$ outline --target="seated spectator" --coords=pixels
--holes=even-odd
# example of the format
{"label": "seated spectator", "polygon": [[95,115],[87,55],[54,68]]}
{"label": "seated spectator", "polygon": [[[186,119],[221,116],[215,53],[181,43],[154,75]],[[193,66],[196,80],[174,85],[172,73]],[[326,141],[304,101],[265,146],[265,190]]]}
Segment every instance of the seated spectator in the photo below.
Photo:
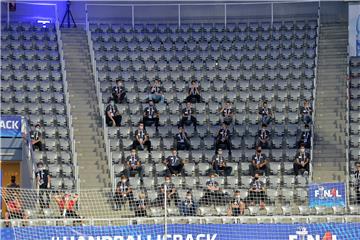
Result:
{"label": "seated spectator", "polygon": [[229,205],[228,210],[228,216],[235,216],[244,215],[245,206],[245,201],[242,199],[241,198],[240,192],[241,191],[237,190],[234,192],[234,196]]}
{"label": "seated spectator", "polygon": [[226,101],[224,106],[220,109],[221,116],[222,118],[222,122],[229,126],[233,121],[234,112],[232,107],[230,101]]}
{"label": "seated spectator", "polygon": [[190,192],[189,190],[186,194],[185,200],[182,201],[179,208],[181,216],[196,216],[197,208],[198,208],[197,204],[193,198],[191,190]]}
{"label": "seated spectator", "polygon": [[42,144],[42,138],[41,127],[39,123],[38,122],[35,126],[35,129],[30,132],[31,143],[34,151],[37,149],[40,151],[44,150],[43,149]]}
{"label": "seated spectator", "polygon": [[165,93],[163,86],[161,85],[161,81],[158,79],[156,79],[154,83],[150,88],[150,93],[148,98],[149,100],[153,100],[156,103],[164,103],[164,91]]}
{"label": "seated spectator", "polygon": [[[51,183],[51,178],[49,174],[49,172],[44,166],[43,162],[38,162],[37,165],[37,169],[35,173],[36,184],[36,188],[39,189],[38,197],[39,197],[40,208],[49,208],[50,201],[50,197]],[[45,199],[44,197],[45,194]]]}
{"label": "seated spectator", "polygon": [[311,124],[312,120],[312,108],[310,104],[307,100],[304,100],[303,106],[301,110],[302,119],[305,124]]}
{"label": "seated spectator", "polygon": [[360,162],[356,162],[355,164],[356,168],[356,171],[354,173],[354,181],[353,185],[354,183],[355,195],[355,204],[360,205]]}
{"label": "seated spectator", "polygon": [[208,181],[206,182],[206,186],[204,194],[205,195],[201,198],[200,203],[202,205],[208,205],[213,204],[217,205],[225,203],[224,202],[224,194],[222,190],[219,186],[219,184],[215,179],[215,175],[214,173],[210,173],[209,177],[210,177]]}
{"label": "seated spectator", "polygon": [[213,156],[211,164],[216,174],[220,176],[227,176],[231,175],[232,169],[232,167],[228,166],[226,166],[226,160],[223,155],[223,150],[220,148],[219,148],[216,155]]}
{"label": "seated spectator", "polygon": [[256,149],[256,153],[252,156],[252,162],[250,165],[250,172],[251,176],[255,176],[255,173],[259,173],[263,174],[267,176],[269,175],[269,170],[268,163],[269,161],[266,155],[262,153],[262,150],[260,146],[259,145]]}
{"label": "seated spectator", "polygon": [[138,197],[138,199],[135,204],[135,217],[146,217],[147,215],[147,210],[148,204],[149,206],[147,199],[146,201],[145,194],[142,192],[141,192]]}
{"label": "seated spectator", "polygon": [[185,128],[182,126],[178,126],[178,128],[179,132],[175,135],[175,143],[177,150],[191,150],[191,146],[189,138],[186,132],[185,133]]}
{"label": "seated spectator", "polygon": [[106,108],[105,112],[106,119],[106,123],[108,127],[116,127],[114,126],[120,127],[121,125],[122,117],[118,111],[118,109],[113,99],[110,99],[108,106]]}
{"label": "seated spectator", "polygon": [[268,129],[266,124],[262,124],[262,128],[258,131],[258,137],[256,145],[262,147],[263,149],[271,147],[270,146],[270,133]]}
{"label": "seated spectator", "polygon": [[196,130],[197,124],[197,120],[193,114],[195,113],[195,111],[192,107],[192,104],[189,100],[186,104],[186,106],[182,111],[182,118],[180,124],[180,125],[184,127],[184,126],[188,126],[192,124],[193,124],[195,132]]}
{"label": "seated spectator", "polygon": [[197,103],[201,102],[200,90],[200,86],[198,84],[196,80],[192,80],[188,92],[188,97],[186,98],[186,102]]}
{"label": "seated spectator", "polygon": [[304,145],[301,145],[299,150],[295,156],[294,164],[293,165],[295,176],[297,176],[300,174],[306,177],[309,175],[309,168],[310,154],[305,151],[305,149]]}
{"label": "seated spectator", "polygon": [[220,128],[216,137],[215,147],[217,152],[219,148],[224,149],[228,149],[229,153],[230,156],[231,154],[231,140],[230,136],[231,134],[227,124],[223,123],[221,128]]}
{"label": "seated spectator", "polygon": [[9,192],[6,196],[5,199],[7,210],[5,213],[5,226],[8,227],[9,227],[9,220],[12,219],[28,219],[28,217],[23,208],[18,196],[18,194],[17,192],[13,192],[10,194]]}
{"label": "seated spectator", "polygon": [[121,206],[125,204],[128,200],[129,201],[129,205],[131,210],[133,207],[134,202],[134,198],[132,188],[129,183],[129,182],[128,178],[124,175],[122,175],[121,178],[122,179],[118,182],[116,187],[114,199],[115,203],[115,209],[117,210],[121,210]]}
{"label": "seated spectator", "polygon": [[299,147],[303,144],[305,148],[311,148],[311,131],[308,124],[305,124],[305,128],[304,131],[302,131],[299,142]]}
{"label": "seated spectator", "polygon": [[145,127],[151,126],[154,124],[156,128],[156,130],[158,130],[159,122],[159,116],[160,116],[159,112],[155,106],[153,100],[149,100],[149,105],[144,109],[143,120]]}
{"label": "seated spectator", "polygon": [[135,138],[133,142],[132,147],[133,149],[144,150],[145,148],[145,146],[150,153],[151,151],[151,141],[149,140],[149,136],[144,128],[144,124],[141,122],[140,122],[137,130],[136,130],[134,134]]}
{"label": "seated spectator", "polygon": [[[72,197],[71,194],[63,194],[62,196],[60,195],[55,195],[54,197],[57,204],[59,208],[61,216],[65,218],[71,218],[75,219],[80,218],[82,217],[78,215],[75,209],[75,204],[76,206],[77,202],[79,196],[80,195],[76,194]],[[75,221],[74,220],[73,225],[80,224],[81,224],[81,221]]]}
{"label": "seated spectator", "polygon": [[259,204],[260,209],[264,209],[265,207],[265,202],[267,197],[266,195],[265,188],[265,184],[264,182],[260,180],[260,174],[258,173],[256,173],[252,180],[250,184],[250,187],[248,195],[248,201],[249,201],[251,206],[254,206],[255,204]]}
{"label": "seated spectator", "polygon": [[177,151],[174,147],[172,150],[172,155],[168,156],[165,160],[164,163],[167,167],[167,175],[177,176],[182,175],[184,175],[184,163],[182,159],[177,155]]}
{"label": "seated spectator", "polygon": [[261,120],[262,124],[270,125],[269,124],[271,123],[272,119],[272,112],[270,108],[268,107],[267,102],[268,101],[264,101],[261,108],[259,110],[259,115],[261,115]]}
{"label": "seated spectator", "polygon": [[5,187],[10,188],[20,188],[20,184],[19,186],[16,182],[16,176],[11,176],[10,184],[9,184]]}
{"label": "seated spectator", "polygon": [[175,204],[175,206],[178,206],[179,204],[179,196],[175,185],[171,180],[171,176],[165,176],[165,182],[160,185],[160,189],[159,189],[157,198],[155,200],[155,205],[158,206],[164,206],[165,196],[165,187],[166,185],[166,190],[167,206],[170,206],[171,204],[171,200],[174,200]]}
{"label": "seated spectator", "polygon": [[141,162],[137,154],[136,153],[136,149],[133,148],[131,151],[130,156],[128,156],[126,160],[128,168],[127,170],[127,174],[128,178],[137,174],[138,174],[139,178],[142,180],[144,174],[144,170],[142,166]]}
{"label": "seated spectator", "polygon": [[112,98],[113,98],[115,103],[118,104],[120,104],[126,102],[126,91],[123,85],[123,81],[119,79],[116,82],[116,87],[115,85],[112,89]]}

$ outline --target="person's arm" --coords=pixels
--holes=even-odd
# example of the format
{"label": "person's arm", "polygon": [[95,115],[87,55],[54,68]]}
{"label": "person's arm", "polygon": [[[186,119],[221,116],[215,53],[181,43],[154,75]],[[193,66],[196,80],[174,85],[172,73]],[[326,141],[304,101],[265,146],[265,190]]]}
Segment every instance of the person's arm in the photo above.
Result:
{"label": "person's arm", "polygon": [[115,124],[116,126],[115,121],[112,115],[111,111],[107,111],[107,115],[111,120],[113,122],[113,126],[115,126]]}
{"label": "person's arm", "polygon": [[142,140],[140,138],[138,134],[138,131],[136,131],[135,134],[135,138],[140,144]]}
{"label": "person's arm", "polygon": [[47,181],[48,179],[47,188],[49,189],[51,186],[51,177],[48,172]]}
{"label": "person's arm", "polygon": [[125,192],[127,195],[132,192],[132,188],[128,185],[128,190]]}
{"label": "person's arm", "polygon": [[141,166],[141,161],[139,160],[137,160],[136,164],[138,167]]}
{"label": "person's arm", "polygon": [[296,164],[300,165],[299,157],[299,153],[298,152],[295,156],[295,160],[294,160]]}
{"label": "person's arm", "polygon": [[143,116],[146,117],[148,116],[147,108],[148,110],[147,106],[144,110]]}
{"label": "person's arm", "polygon": [[223,112],[225,108],[225,106],[224,106],[220,108],[219,113],[223,113]]}

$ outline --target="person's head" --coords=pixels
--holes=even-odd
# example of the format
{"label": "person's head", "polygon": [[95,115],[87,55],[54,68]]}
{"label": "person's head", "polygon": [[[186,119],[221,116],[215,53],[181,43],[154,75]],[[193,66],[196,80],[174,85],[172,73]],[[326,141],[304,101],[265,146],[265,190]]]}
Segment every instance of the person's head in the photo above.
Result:
{"label": "person's head", "polygon": [[191,191],[187,191],[186,196],[185,196],[187,200],[191,200],[192,198],[192,192]]}
{"label": "person's head", "polygon": [[187,101],[186,103],[186,107],[189,108],[191,108],[192,105],[190,101]]}
{"label": "person's head", "polygon": [[237,190],[234,192],[234,195],[236,198],[240,198],[241,194],[240,196],[240,192],[241,191]]}
{"label": "person's head", "polygon": [[223,122],[222,124],[222,128],[226,129],[227,128],[227,124]]}
{"label": "person's head", "polygon": [[135,156],[136,154],[136,149],[134,148],[132,149],[131,150],[131,156]]}
{"label": "person's head", "polygon": [[16,176],[11,176],[11,183],[16,183]]}
{"label": "person's head", "polygon": [[177,149],[176,148],[172,148],[171,151],[174,157],[175,156],[177,155]]}
{"label": "person's head", "polygon": [[256,180],[258,180],[260,177],[260,173],[258,172],[256,172],[254,178]]}
{"label": "person's head", "polygon": [[308,124],[305,124],[304,128],[305,126],[305,131],[309,131],[310,129],[309,125]]}
{"label": "person's head", "polygon": [[41,161],[37,163],[37,168],[39,169],[43,169],[44,167],[43,162]]}
{"label": "person's head", "polygon": [[230,106],[231,108],[231,102],[230,101],[226,101],[225,103],[225,107],[229,108]]}
{"label": "person's head", "polygon": [[262,103],[263,107],[267,107],[268,104],[267,101],[263,101],[263,105]]}
{"label": "person's head", "polygon": [[126,183],[128,179],[126,179],[128,178],[124,175],[121,176],[121,181],[122,183]]}
{"label": "person's head", "polygon": [[212,180],[216,179],[215,178],[215,174],[213,172],[209,174],[209,178]]}
{"label": "person's head", "polygon": [[139,127],[140,130],[143,130],[144,128],[144,123],[142,122],[140,122],[138,127]]}
{"label": "person's head", "polygon": [[110,105],[114,106],[115,104],[114,99],[112,98],[110,98],[108,102],[109,102]]}
{"label": "person's head", "polygon": [[180,133],[184,132],[184,127],[180,125],[178,126],[178,130]]}
{"label": "person's head", "polygon": [[39,123],[38,122],[35,126],[35,129],[39,131],[41,127]]}
{"label": "person's head", "polygon": [[195,86],[196,84],[196,80],[192,80],[191,83],[192,86]]}
{"label": "person's head", "polygon": [[303,153],[305,152],[305,145],[303,144],[301,144],[299,150],[302,154]]}
{"label": "person's head", "polygon": [[267,125],[266,124],[262,124],[262,129],[266,129],[267,127]]}
{"label": "person's head", "polygon": [[150,101],[148,102],[150,106],[153,106],[154,105],[154,101],[151,99],[152,100],[148,100]]}
{"label": "person's head", "polygon": [[257,146],[256,149],[256,154],[261,154],[262,150],[261,146]]}
{"label": "person's head", "polygon": [[155,85],[159,86],[161,83],[159,79],[155,79]]}
{"label": "person's head", "polygon": [[118,86],[122,86],[123,84],[122,80],[120,79],[119,78],[116,82],[117,87]]}
{"label": "person's head", "polygon": [[220,147],[217,152],[219,154],[217,155],[222,155],[223,153],[223,151]]}
{"label": "person's head", "polygon": [[171,181],[171,177],[172,176],[169,175],[165,176],[165,181],[166,183],[170,183]]}
{"label": "person's head", "polygon": [[356,169],[360,171],[360,162],[357,162],[355,163]]}

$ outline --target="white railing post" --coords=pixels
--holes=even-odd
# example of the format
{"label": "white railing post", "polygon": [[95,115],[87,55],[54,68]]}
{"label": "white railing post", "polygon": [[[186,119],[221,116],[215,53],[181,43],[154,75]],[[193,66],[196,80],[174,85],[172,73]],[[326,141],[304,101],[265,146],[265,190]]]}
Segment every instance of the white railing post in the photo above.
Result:
{"label": "white railing post", "polygon": [[134,16],[135,12],[135,9],[134,11],[135,6],[133,5],[131,5],[131,7],[132,15],[131,13],[132,19],[132,26],[134,29],[135,25],[135,14]]}
{"label": "white railing post", "polygon": [[180,4],[176,5],[178,6],[178,27],[182,26],[181,25],[181,5]]}
{"label": "white railing post", "polygon": [[10,24],[10,2],[8,2],[7,5],[7,28],[9,28]]}
{"label": "white railing post", "polygon": [[164,239],[166,239],[167,233],[167,226],[168,228],[167,223],[168,219],[167,214],[167,184],[164,184]]}
{"label": "white railing post", "polygon": [[346,174],[345,172],[346,180],[346,205],[348,206],[350,203],[350,175],[350,168],[351,170],[350,163],[350,93],[351,81],[349,65],[350,64],[349,51],[349,44],[347,47],[347,66],[346,81],[347,87],[346,112]]}
{"label": "white railing post", "polygon": [[225,2],[224,7],[224,28],[228,27],[227,26],[227,5]]}
{"label": "white railing post", "polygon": [[272,2],[270,6],[271,6],[271,28],[273,28],[274,14],[274,3]]}

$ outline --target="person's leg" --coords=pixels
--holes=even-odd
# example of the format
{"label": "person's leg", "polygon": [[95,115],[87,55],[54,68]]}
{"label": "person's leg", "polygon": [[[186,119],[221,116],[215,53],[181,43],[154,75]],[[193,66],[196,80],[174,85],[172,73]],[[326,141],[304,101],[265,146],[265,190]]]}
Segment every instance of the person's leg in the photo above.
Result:
{"label": "person's leg", "polygon": [[224,171],[225,175],[226,176],[230,176],[231,174],[233,169],[231,168],[233,167],[227,166],[226,166]]}
{"label": "person's leg", "polygon": [[117,127],[120,127],[121,126],[122,116],[120,115],[118,115],[114,117],[115,122]]}
{"label": "person's leg", "polygon": [[44,189],[45,193],[46,200],[45,203],[45,208],[49,208],[50,206],[50,190],[48,189]]}
{"label": "person's leg", "polygon": [[214,164],[213,167],[214,172],[218,175],[220,175],[220,173],[219,166],[216,164]]}
{"label": "person's leg", "polygon": [[142,180],[144,175],[144,170],[142,166],[138,166],[136,169],[137,172],[140,179]]}
{"label": "person's leg", "polygon": [[140,145],[138,141],[136,140],[134,140],[132,146],[133,149],[138,149],[138,148]]}
{"label": "person's leg", "polygon": [[157,118],[154,118],[154,121],[156,130],[158,130],[159,124],[159,118],[155,117]]}
{"label": "person's leg", "polygon": [[119,193],[115,192],[114,199],[116,210],[119,209],[121,209],[121,197]]}
{"label": "person's leg", "polygon": [[197,119],[193,116],[191,116],[191,121],[194,127],[195,132],[197,128]]}
{"label": "person's leg", "polygon": [[295,176],[298,176],[299,172],[299,165],[296,163],[294,163],[293,166],[293,168]]}
{"label": "person's leg", "polygon": [[119,103],[124,103],[125,101],[126,93],[124,92],[122,93],[121,94],[119,99]]}
{"label": "person's leg", "polygon": [[256,170],[252,163],[249,165],[249,171],[251,176],[254,176],[255,174],[255,170]]}
{"label": "person's leg", "polygon": [[150,151],[151,153],[152,148],[151,150],[151,142],[152,141],[148,140],[144,143],[144,147],[145,145],[149,153]]}
{"label": "person's leg", "polygon": [[44,196],[43,196],[45,192],[43,191],[45,190],[40,187],[39,192],[39,200],[40,208],[43,209],[45,207]]}
{"label": "person's leg", "polygon": [[231,154],[232,156],[232,150],[231,141],[229,138],[225,143],[226,146],[228,150],[230,156]]}

